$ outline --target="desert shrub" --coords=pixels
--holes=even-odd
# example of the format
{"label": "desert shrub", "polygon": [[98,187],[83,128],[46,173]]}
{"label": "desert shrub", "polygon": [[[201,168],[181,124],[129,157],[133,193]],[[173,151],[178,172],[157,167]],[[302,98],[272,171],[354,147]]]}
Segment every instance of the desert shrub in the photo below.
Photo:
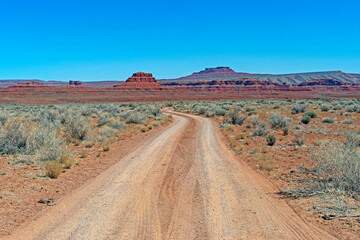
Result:
{"label": "desert shrub", "polygon": [[213,117],[215,115],[214,112],[210,111],[207,111],[205,115],[207,116],[205,117]]}
{"label": "desert shrub", "polygon": [[306,111],[307,107],[308,106],[302,103],[298,103],[291,109],[291,113],[294,114],[302,113]]}
{"label": "desert shrub", "polygon": [[145,132],[148,131],[148,127],[144,126],[143,125],[140,129],[141,132]]}
{"label": "desert shrub", "polygon": [[45,162],[45,171],[47,176],[51,178],[58,178],[58,177],[61,173],[62,169],[62,165],[58,161],[54,160],[49,161]]}
{"label": "desert shrub", "polygon": [[345,112],[349,112],[350,113],[358,111],[357,110],[357,106],[355,105],[349,105],[345,107]]}
{"label": "desert shrub", "polygon": [[108,126],[109,126],[115,129],[126,129],[126,124],[123,122],[117,119],[110,119],[109,124],[108,122]]}
{"label": "desert shrub", "polygon": [[310,117],[311,118],[315,118],[318,116],[313,112],[307,112],[303,114],[306,115]]}
{"label": "desert shrub", "polygon": [[266,139],[267,140],[267,144],[270,146],[273,146],[275,144],[276,140],[275,136],[273,135],[268,135]]}
{"label": "desert shrub", "polygon": [[207,109],[205,106],[201,106],[195,109],[196,114],[197,113],[202,115],[206,113]]}
{"label": "desert shrub", "polygon": [[0,112],[0,123],[3,125],[5,125],[6,122],[10,116],[11,115],[7,112]]}
{"label": "desert shrub", "polygon": [[350,196],[354,194],[360,194],[360,156],[354,146],[357,144],[342,144],[338,142],[331,142],[327,141],[322,143],[319,150],[313,152],[313,156],[317,163],[316,172],[318,179],[324,179],[317,182],[317,187],[322,190],[328,192],[333,192],[335,191],[344,195]]}
{"label": "desert shrub", "polygon": [[255,115],[250,117],[249,116],[248,121],[254,126],[256,126],[259,122],[260,121],[258,117],[258,116]]}
{"label": "desert shrub", "polygon": [[27,143],[26,128],[22,120],[18,118],[8,120],[5,126],[6,127],[6,131],[2,131],[0,135],[0,154],[5,155],[9,155],[26,152],[26,149]]}
{"label": "desert shrub", "polygon": [[212,109],[215,115],[220,116],[225,116],[226,114],[226,110],[221,107],[215,106],[217,107],[215,107]]}
{"label": "desert shrub", "polygon": [[154,127],[160,126],[162,124],[158,121],[153,121],[152,124]]}
{"label": "desert shrub", "polygon": [[310,122],[311,118],[311,117],[307,115],[303,115],[301,119],[301,122],[305,124],[308,124]]}
{"label": "desert shrub", "polygon": [[245,109],[246,112],[254,112],[255,110],[256,109],[252,106],[246,106]]}
{"label": "desert shrub", "polygon": [[354,121],[350,119],[345,119],[347,120],[344,120],[340,123],[345,124],[354,124]]}
{"label": "desert shrub", "polygon": [[321,110],[322,112],[326,112],[330,110],[331,109],[331,105],[327,103],[324,103],[320,105]]}
{"label": "desert shrub", "polygon": [[106,125],[107,126],[103,126],[99,131],[99,137],[101,141],[105,141],[106,139],[110,137],[114,137],[116,135],[117,131],[114,129]]}
{"label": "desert shrub", "polygon": [[234,108],[233,110],[229,112],[230,123],[236,125],[240,125],[245,121],[245,117],[240,113],[238,108]]}
{"label": "desert shrub", "polygon": [[112,117],[113,116],[109,113],[105,113],[103,112],[99,114],[98,121],[98,126],[103,126],[109,123],[109,122]]}
{"label": "desert shrub", "polygon": [[274,169],[274,165],[275,165],[273,161],[269,159],[264,156],[262,156],[261,158],[260,156],[259,163],[259,168],[260,170],[269,171],[273,171]]}
{"label": "desert shrub", "polygon": [[126,118],[126,123],[131,124],[131,123],[138,124],[144,124],[147,120],[147,115],[145,113],[135,112],[131,112]]}
{"label": "desert shrub", "polygon": [[56,133],[50,126],[44,127],[46,126],[39,126],[37,127],[33,127],[29,132],[27,139],[26,148],[28,154],[39,154],[42,160],[58,160],[61,154],[61,150],[64,145],[64,141],[57,137]]}
{"label": "desert shrub", "polygon": [[250,111],[249,113],[248,111],[248,116],[256,115],[257,113],[254,111]]}
{"label": "desert shrub", "polygon": [[268,128],[266,124],[266,122],[260,121],[255,125],[255,126],[252,136],[265,136],[271,131]]}
{"label": "desert shrub", "polygon": [[65,125],[66,131],[71,137],[75,139],[84,140],[84,139],[91,130],[92,126],[90,121],[84,117],[78,115],[74,115],[74,116],[68,118],[66,121]]}
{"label": "desert shrub", "polygon": [[343,107],[339,105],[335,105],[333,108],[333,110],[341,110],[342,108]]}
{"label": "desert shrub", "polygon": [[335,119],[326,117],[322,119],[322,122],[325,123],[335,123]]}
{"label": "desert shrub", "polygon": [[347,136],[345,143],[345,145],[351,145],[353,147],[360,147],[360,134],[358,132],[354,132],[350,131],[349,133],[348,131],[346,138]]}
{"label": "desert shrub", "polygon": [[85,105],[81,107],[79,111],[79,113],[83,116],[91,116],[94,112],[94,111],[89,105]]}
{"label": "desert shrub", "polygon": [[292,120],[281,115],[277,113],[273,114],[272,114],[270,118],[269,123],[271,127],[271,128],[278,129],[289,129],[290,125],[290,124]]}
{"label": "desert shrub", "polygon": [[161,107],[157,106],[153,106],[155,107],[151,107],[149,110],[149,111],[153,116],[157,117],[161,117],[163,113],[162,114]]}
{"label": "desert shrub", "polygon": [[70,156],[69,154],[62,154],[60,157],[60,162],[64,167],[64,168],[68,169],[71,168],[72,164],[73,166],[74,161]]}
{"label": "desert shrub", "polygon": [[293,140],[292,139],[293,144],[297,146],[301,146],[303,145],[305,141],[305,137],[304,134],[298,133],[296,135],[295,133]]}

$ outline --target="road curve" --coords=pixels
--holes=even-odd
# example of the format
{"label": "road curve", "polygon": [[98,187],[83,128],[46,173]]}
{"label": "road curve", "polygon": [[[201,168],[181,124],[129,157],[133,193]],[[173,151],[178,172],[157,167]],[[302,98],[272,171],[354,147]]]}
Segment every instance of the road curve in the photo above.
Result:
{"label": "road curve", "polygon": [[275,191],[268,182],[244,163],[236,160],[232,153],[217,136],[214,125],[209,119],[192,115],[172,112],[176,122],[160,134],[149,141],[146,145],[130,154],[85,186],[68,196],[37,220],[19,230],[7,239],[150,239],[297,239],[335,239],[331,235],[316,227],[308,224],[295,213],[283,200],[279,200],[274,194]]}

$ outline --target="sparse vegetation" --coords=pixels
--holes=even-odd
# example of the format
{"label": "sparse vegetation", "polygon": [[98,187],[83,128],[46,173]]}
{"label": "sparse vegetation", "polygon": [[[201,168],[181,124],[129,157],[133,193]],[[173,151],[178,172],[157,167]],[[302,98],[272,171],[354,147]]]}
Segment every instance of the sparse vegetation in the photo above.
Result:
{"label": "sparse vegetation", "polygon": [[322,122],[325,123],[335,123],[335,119],[326,117],[322,119]]}
{"label": "sparse vegetation", "polygon": [[55,160],[50,160],[52,161],[48,161],[45,163],[45,167],[46,175],[50,177],[51,178],[58,178],[62,171],[62,167],[61,163]]}
{"label": "sparse vegetation", "polygon": [[274,145],[276,141],[276,137],[273,135],[268,135],[266,139],[267,140],[267,144],[270,146],[273,146]]}
{"label": "sparse vegetation", "polygon": [[304,114],[301,119],[301,122],[305,124],[307,124],[311,121],[311,117],[307,115]]}
{"label": "sparse vegetation", "polygon": [[[88,153],[95,144],[101,142],[103,143],[115,138],[120,132],[125,130],[134,126],[134,128],[146,128],[146,131],[170,121],[171,117],[163,115],[161,109],[164,104],[142,103],[111,103],[107,104],[75,104],[43,105],[0,105],[0,155],[4,157],[16,157],[27,156],[28,161],[34,162],[40,165],[44,164],[44,170],[46,175],[55,178],[65,169],[69,168],[76,163],[76,156],[83,159],[87,158]],[[80,150],[74,150],[73,147],[80,148]]]}

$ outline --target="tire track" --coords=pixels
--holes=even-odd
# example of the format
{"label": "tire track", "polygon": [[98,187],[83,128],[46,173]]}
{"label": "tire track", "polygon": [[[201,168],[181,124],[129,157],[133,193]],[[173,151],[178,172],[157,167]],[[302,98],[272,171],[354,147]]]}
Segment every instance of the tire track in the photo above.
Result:
{"label": "tire track", "polygon": [[56,206],[50,209],[39,219],[15,233],[10,239],[160,239],[308,239],[334,239],[331,235],[305,222],[282,200],[276,198],[270,184],[243,162],[237,161],[232,153],[218,138],[213,123],[207,118],[168,111],[174,115],[175,123],[159,135],[150,140],[144,147],[123,158],[119,162],[79,190],[68,196]]}

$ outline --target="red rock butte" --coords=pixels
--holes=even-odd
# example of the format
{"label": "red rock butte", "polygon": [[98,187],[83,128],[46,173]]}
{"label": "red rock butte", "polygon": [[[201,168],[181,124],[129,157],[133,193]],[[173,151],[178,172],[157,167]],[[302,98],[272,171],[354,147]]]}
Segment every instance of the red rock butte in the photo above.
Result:
{"label": "red rock butte", "polygon": [[153,87],[158,88],[163,86],[155,80],[151,73],[137,72],[132,75],[132,77],[129,77],[124,84],[113,86],[116,87],[122,87],[133,88],[131,87],[140,88],[150,88],[148,87],[155,88]]}

